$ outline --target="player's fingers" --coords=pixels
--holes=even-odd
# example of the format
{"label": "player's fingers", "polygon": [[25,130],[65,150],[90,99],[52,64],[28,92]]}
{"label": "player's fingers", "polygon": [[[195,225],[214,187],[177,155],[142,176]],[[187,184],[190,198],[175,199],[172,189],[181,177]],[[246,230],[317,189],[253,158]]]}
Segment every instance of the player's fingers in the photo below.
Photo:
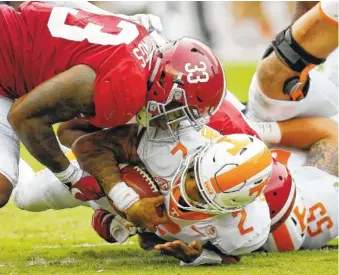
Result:
{"label": "player's fingers", "polygon": [[156,232],[155,224],[150,222],[146,222],[148,223],[145,223],[141,226],[139,226],[147,229],[149,230],[149,231],[154,233],[155,232]]}
{"label": "player's fingers", "polygon": [[162,250],[160,249],[164,248],[164,244],[158,244],[154,246],[154,249],[158,250]]}
{"label": "player's fingers", "polygon": [[174,244],[178,246],[179,246],[183,247],[187,245],[186,244],[179,240],[176,240],[172,242]]}
{"label": "player's fingers", "polygon": [[202,247],[201,243],[195,240],[191,242],[189,246],[194,249],[199,250],[203,249],[202,248]]}
{"label": "player's fingers", "polygon": [[161,33],[163,28],[160,17],[157,16],[152,14],[149,14],[148,16],[150,24],[150,26],[158,32]]}
{"label": "player's fingers", "polygon": [[160,195],[160,196],[152,198],[151,198],[155,207],[157,207],[164,203],[164,196]]}
{"label": "player's fingers", "polygon": [[170,245],[171,248],[177,252],[180,252],[178,251],[182,252],[186,249],[185,248],[182,244],[181,242],[177,241],[173,241]]}
{"label": "player's fingers", "polygon": [[146,28],[147,32],[150,28],[150,23],[147,15],[143,14],[141,16],[140,14],[140,19],[141,25],[142,25]]}
{"label": "player's fingers", "polygon": [[132,227],[136,227],[137,226],[133,223],[129,221],[126,221],[125,224],[126,227],[128,228]]}
{"label": "player's fingers", "polygon": [[168,216],[166,215],[168,214],[164,214],[163,217],[159,217],[158,215],[154,222],[156,225],[169,223],[170,221]]}
{"label": "player's fingers", "polygon": [[164,246],[161,250],[161,251],[167,253],[165,254],[176,255],[177,253],[172,247],[168,246]]}

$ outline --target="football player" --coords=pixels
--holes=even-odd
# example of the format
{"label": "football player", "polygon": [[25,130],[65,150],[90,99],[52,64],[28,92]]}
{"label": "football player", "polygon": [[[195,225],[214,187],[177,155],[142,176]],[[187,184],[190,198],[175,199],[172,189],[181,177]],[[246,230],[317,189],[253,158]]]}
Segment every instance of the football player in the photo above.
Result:
{"label": "football player", "polygon": [[[27,178],[26,181],[15,187],[14,200],[18,207],[30,211],[43,211],[49,209],[61,209],[83,205],[83,201],[74,198],[81,196],[78,192],[73,198],[65,185],[62,184],[54,177],[52,172],[48,169],[44,169],[31,178]],[[226,99],[219,110],[211,119],[208,125],[224,134],[241,133],[257,136],[255,132],[247,123],[244,116],[228,101],[232,98],[232,94],[228,91]],[[62,130],[58,129],[58,134],[62,135],[60,139],[65,143],[71,146],[73,141],[84,134],[88,124],[84,122],[84,129],[79,122],[71,122],[62,124]],[[205,127],[196,135],[189,132],[193,143],[196,138],[198,144],[205,142],[214,137],[217,132],[208,129],[208,132]],[[139,126],[149,144],[153,144],[157,149],[175,147],[176,142],[172,142],[167,145],[164,143],[156,143],[149,141],[145,128]],[[126,131],[133,131],[130,133],[121,133],[124,138],[128,135],[132,138],[134,133],[136,136],[139,130],[137,124],[132,127],[126,125]],[[71,162],[78,165],[70,149],[61,145],[63,151]],[[111,150],[110,147],[104,146],[99,150]],[[173,163],[173,173],[178,165]],[[180,154],[176,156],[180,159]],[[185,132],[181,138],[184,138]]]}
{"label": "football player", "polygon": [[[166,211],[170,218],[170,223],[156,226],[156,234],[163,239],[171,240],[179,239],[172,243],[157,248],[168,253],[173,245],[186,248],[192,240],[191,247],[195,249],[203,244],[212,243],[218,252],[200,250],[191,257],[174,255],[185,262],[190,262],[194,265],[209,263],[218,263],[228,261],[219,255],[238,255],[248,253],[258,248],[266,239],[268,216],[262,213],[267,213],[266,203],[263,198],[253,200],[260,195],[267,182],[267,172],[272,162],[266,151],[261,151],[265,146],[256,138],[250,138],[246,135],[241,137],[232,139],[209,144],[209,139],[219,137],[219,133],[206,126],[198,133],[192,130],[179,137],[179,141],[165,144],[149,141],[149,135],[159,138],[166,135],[166,131],[152,128],[150,133],[136,125],[126,125],[113,129],[109,129],[84,136],[77,140],[73,146],[73,150],[79,162],[87,169],[95,169],[91,164],[91,159],[97,157],[102,153],[107,152],[119,162],[126,162],[138,164],[141,162],[157,184],[165,198]],[[93,219],[93,226],[100,235],[107,240],[123,242],[131,233],[122,226],[121,218],[117,218],[112,215],[107,207],[99,203],[99,208],[95,213]],[[204,178],[211,177],[211,172],[224,174],[223,167],[229,169],[228,180],[223,179],[231,185],[218,187],[225,192],[219,196],[226,196],[217,203],[211,198],[203,197],[200,188],[204,188],[203,194],[208,195],[208,190],[219,194],[221,190],[208,184],[198,188],[195,179],[188,180],[191,176],[192,160],[203,159],[207,162],[200,166],[196,163],[193,169],[202,169],[208,174],[202,174]],[[219,131],[241,132],[246,131],[256,134],[245,122],[240,112],[232,108],[226,100],[221,108],[211,120],[211,125],[218,126]],[[225,165],[229,161],[235,163],[240,156],[240,151],[244,153],[243,157],[249,161],[240,162],[235,165]],[[237,165],[240,170],[242,166],[246,171],[238,179],[236,171],[231,172]],[[256,171],[245,168],[253,160],[257,164]],[[193,199],[197,200],[195,208],[191,208],[185,204]],[[190,191],[185,192],[180,186],[189,186]],[[225,232],[232,232],[232,237],[226,238]],[[229,110],[233,110],[234,115],[230,117]],[[225,152],[226,148],[230,148],[230,154]],[[242,183],[246,178],[249,185]],[[220,163],[215,159],[220,155]],[[209,165],[207,154],[211,157]],[[134,197],[135,191],[130,190]],[[144,241],[141,246],[146,247]],[[184,203],[180,198],[184,197]],[[219,226],[223,227],[222,231]]]}
{"label": "football player", "polygon": [[338,237],[338,123],[327,118],[296,118],[291,120],[277,123],[281,130],[281,139],[278,145],[272,143],[272,155],[287,165],[296,186],[296,201],[290,199],[294,191],[286,185],[277,182],[275,190],[266,190],[265,195],[269,204],[275,211],[274,216],[288,216],[286,221],[274,227],[264,248],[270,251],[286,251],[302,249],[319,249],[332,239]]}
{"label": "football player", "polygon": [[[178,258],[184,262],[193,265],[221,263],[229,257],[245,254],[257,249],[266,241],[270,226],[269,212],[261,190],[266,186],[272,166],[272,161],[269,150],[259,139],[246,135],[230,135],[225,137],[221,136],[212,143],[208,142],[208,138],[219,137],[219,133],[206,126],[202,128],[201,135],[198,139],[195,130],[181,136],[179,142],[165,145],[149,141],[146,134],[141,132],[140,141],[136,142],[137,126],[127,125],[112,129],[105,130],[81,137],[73,148],[78,159],[86,159],[91,150],[97,151],[100,146],[109,146],[121,161],[139,164],[141,162],[156,182],[165,198],[165,208],[170,219],[169,223],[156,226],[156,233],[160,238],[168,241],[177,240],[155,247]],[[118,233],[117,226],[121,219],[117,219],[107,211],[101,210],[107,208],[98,204],[102,207],[94,213],[93,224],[96,231],[108,241],[124,241],[130,234],[125,230],[124,238],[118,235],[123,229]],[[174,247],[186,249],[191,248],[192,255],[179,255],[173,252]],[[202,249],[203,245],[214,247]]]}
{"label": "football player", "polygon": [[[0,81],[0,95],[4,102],[4,117],[8,114],[9,126],[5,121],[1,138],[7,145],[8,156],[1,167],[1,188],[5,186],[3,205],[7,201],[17,174],[15,168],[17,163],[18,141],[12,139],[7,142],[8,136],[13,138],[12,128],[34,157],[47,166],[62,183],[67,185],[73,194],[81,192],[84,201],[102,196],[102,189],[88,188],[94,181],[87,182],[87,174],[81,169],[72,165],[61,151],[51,125],[78,117],[84,117],[92,124],[92,128],[112,127],[126,123],[146,104],[147,124],[154,124],[173,129],[169,133],[176,134],[172,126],[173,120],[187,120],[192,128],[199,129],[213,112],[217,110],[225,93],[225,83],[223,71],[219,61],[209,48],[200,42],[189,38],[183,38],[158,48],[155,42],[145,28],[133,22],[111,15],[99,15],[76,9],[35,2],[22,3],[17,12],[9,6],[0,6],[0,25],[3,41],[1,58],[2,70]],[[153,208],[156,199],[148,201],[130,201],[121,208],[129,207],[128,216],[142,220],[143,206]],[[103,191],[111,197],[119,178],[109,179],[105,181],[100,178]],[[105,168],[116,163],[106,158],[98,174],[103,177]],[[168,118],[174,104],[176,115]],[[148,221],[156,217],[149,212]],[[7,158],[14,158],[10,165]]]}

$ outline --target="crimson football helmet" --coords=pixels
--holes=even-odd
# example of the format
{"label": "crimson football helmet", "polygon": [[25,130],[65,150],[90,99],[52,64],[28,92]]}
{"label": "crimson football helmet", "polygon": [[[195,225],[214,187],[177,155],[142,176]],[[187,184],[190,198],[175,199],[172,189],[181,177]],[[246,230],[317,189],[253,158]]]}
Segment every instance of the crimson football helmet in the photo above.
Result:
{"label": "crimson football helmet", "polygon": [[273,231],[286,221],[290,214],[293,208],[295,202],[296,196],[296,186],[289,171],[287,167],[278,161],[273,158],[273,168],[271,176],[265,189],[264,194],[270,210],[271,224],[271,232]]}
{"label": "crimson football helmet", "polygon": [[303,244],[305,240],[307,233],[307,212],[306,207],[301,196],[299,196],[297,191],[295,202],[293,205],[293,209],[290,214],[285,221],[270,233],[268,238],[266,242],[263,247],[268,251],[281,252],[299,250]]}
{"label": "crimson football helmet", "polygon": [[[167,127],[171,134],[168,140],[177,140],[178,132],[176,129],[179,123],[183,121],[189,121],[188,126],[193,128],[198,131],[208,122],[210,116],[217,111],[226,94],[226,81],[222,65],[211,49],[200,41],[190,38],[185,37],[172,42],[170,42],[158,48],[154,55],[152,63],[153,70],[150,77],[148,85],[148,93],[146,111],[146,125],[148,130],[150,127],[150,123],[158,118],[165,119]],[[151,140],[159,140],[152,136]],[[180,135],[184,132],[180,130]]]}

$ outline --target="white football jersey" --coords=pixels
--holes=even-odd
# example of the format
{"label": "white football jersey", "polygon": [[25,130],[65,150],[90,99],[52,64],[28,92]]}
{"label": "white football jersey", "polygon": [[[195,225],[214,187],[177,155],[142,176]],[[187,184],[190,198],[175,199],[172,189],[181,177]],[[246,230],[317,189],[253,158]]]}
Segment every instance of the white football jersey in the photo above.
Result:
{"label": "white football jersey", "polygon": [[268,206],[264,197],[259,197],[240,211],[225,214],[213,215],[202,213],[181,211],[175,203],[168,191],[165,195],[165,204],[171,223],[158,226],[156,234],[162,238],[170,241],[172,240],[179,239],[189,244],[191,241],[196,240],[203,244],[210,243],[219,249],[222,253],[232,255],[240,255],[249,253],[261,247],[265,242],[269,234],[270,228],[270,219]]}
{"label": "white football jersey", "polygon": [[264,95],[259,87],[256,74],[253,76],[249,91],[248,107],[246,115],[251,121],[281,121],[290,119],[296,117],[330,117],[335,116],[338,112],[338,88],[332,81],[328,79],[324,73],[314,70],[309,73],[310,77],[310,85],[309,90],[305,99],[298,101],[287,101],[271,99]]}
{"label": "white football jersey", "polygon": [[272,149],[272,155],[282,162],[287,164],[297,188],[297,193],[302,201],[296,200],[295,206],[287,220],[282,226],[282,229],[278,232],[271,234],[265,246],[265,248],[271,251],[298,250],[299,248],[310,249],[315,249],[320,248],[332,239],[338,236],[338,178],[327,173],[315,167],[305,166],[307,154],[304,150],[294,149],[283,150],[281,146],[279,149]]}
{"label": "white football jersey", "polygon": [[[138,149],[138,155],[148,171],[152,176],[159,186],[160,190],[165,197],[165,204],[171,223],[163,225],[159,225],[156,234],[162,238],[168,240],[180,239],[186,243],[197,240],[203,244],[209,242],[216,247],[222,252],[226,254],[238,255],[248,253],[257,249],[263,245],[268,236],[270,228],[270,219],[268,206],[263,196],[247,206],[242,210],[237,212],[220,215],[212,215],[194,212],[184,212],[179,209],[171,197],[169,190],[171,181],[183,157],[196,152],[202,146],[211,139],[220,136],[220,134],[207,126],[204,126],[200,132],[193,130],[181,136],[179,142],[167,143],[158,143],[149,141],[145,133],[141,138]],[[158,135],[166,134],[159,131]]]}
{"label": "white football jersey", "polygon": [[[220,136],[220,133],[207,126],[203,126],[203,128],[198,132],[192,129],[179,137],[179,142],[172,142],[164,143],[153,142],[148,139],[148,135],[144,133],[140,140],[137,152],[140,159],[145,166],[147,170],[152,176],[162,191],[166,191],[169,189],[169,185],[183,157],[195,153],[197,149],[204,145],[212,139]],[[157,136],[168,135],[168,132],[158,130]],[[156,131],[154,128],[150,131]]]}
{"label": "white football jersey", "polygon": [[308,213],[307,220],[307,232],[305,240],[302,246],[305,249],[319,249],[332,239],[338,236],[338,178],[316,168],[307,166],[309,167],[303,167],[295,171],[293,175],[299,189]]}

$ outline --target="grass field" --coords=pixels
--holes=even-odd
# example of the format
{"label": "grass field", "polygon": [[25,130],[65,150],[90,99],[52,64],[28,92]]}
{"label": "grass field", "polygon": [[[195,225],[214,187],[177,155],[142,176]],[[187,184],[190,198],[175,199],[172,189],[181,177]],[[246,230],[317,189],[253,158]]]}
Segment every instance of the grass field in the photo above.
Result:
{"label": "grass field", "polygon": [[[319,251],[302,251],[290,253],[256,253],[242,258],[238,265],[228,266],[186,268],[180,268],[176,259],[169,258],[152,252],[145,252],[138,248],[137,239],[132,237],[125,245],[108,245],[95,234],[90,225],[92,211],[85,207],[79,207],[75,209],[58,211],[48,211],[41,213],[31,213],[19,210],[11,203],[0,211],[0,274],[120,274],[159,274],[163,275],[192,274],[258,274],[262,275],[285,274],[321,274],[325,275],[338,274],[338,263],[337,240],[332,241],[329,246]],[[228,88],[239,96],[241,100],[246,100],[246,93],[255,65],[234,65],[230,64],[225,66],[228,80]],[[22,156],[37,170],[42,167],[23,149]]]}

